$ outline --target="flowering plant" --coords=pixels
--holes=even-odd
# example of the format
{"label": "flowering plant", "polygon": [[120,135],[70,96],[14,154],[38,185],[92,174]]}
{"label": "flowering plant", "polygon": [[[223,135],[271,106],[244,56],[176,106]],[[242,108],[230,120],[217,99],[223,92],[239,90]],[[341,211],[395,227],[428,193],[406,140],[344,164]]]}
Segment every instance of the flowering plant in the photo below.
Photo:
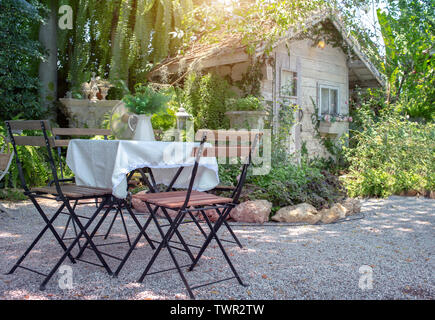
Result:
{"label": "flowering plant", "polygon": [[335,122],[352,122],[353,120],[354,119],[350,116],[335,114],[327,114],[323,115],[318,116],[318,120],[328,122],[334,123]]}

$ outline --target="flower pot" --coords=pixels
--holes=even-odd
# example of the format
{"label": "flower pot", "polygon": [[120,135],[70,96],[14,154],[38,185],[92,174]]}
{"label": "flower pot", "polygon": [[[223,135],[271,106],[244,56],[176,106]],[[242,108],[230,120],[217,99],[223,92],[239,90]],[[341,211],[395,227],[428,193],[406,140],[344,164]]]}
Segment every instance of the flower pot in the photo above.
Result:
{"label": "flower pot", "polygon": [[263,130],[266,117],[268,116],[268,113],[264,111],[229,111],[224,114],[230,119],[230,125],[232,129],[254,129]]}

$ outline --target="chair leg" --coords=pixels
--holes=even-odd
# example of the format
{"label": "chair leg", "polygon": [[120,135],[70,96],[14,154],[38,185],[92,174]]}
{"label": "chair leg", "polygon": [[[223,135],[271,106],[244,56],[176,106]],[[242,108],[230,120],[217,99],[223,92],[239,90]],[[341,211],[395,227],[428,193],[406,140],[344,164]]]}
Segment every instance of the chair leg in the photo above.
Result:
{"label": "chair leg", "polygon": [[[137,282],[142,282],[154,263],[161,250],[166,247],[182,280],[191,299],[195,299],[191,288],[185,277],[177,260],[169,244],[169,242],[174,235],[176,234],[177,230],[186,214],[186,211],[180,211],[176,217],[172,222],[170,227],[167,231],[162,240],[159,246],[154,253],[146,268],[141,276]],[[154,214],[152,216],[157,226],[158,222]]]}
{"label": "chair leg", "polygon": [[[113,203],[111,203],[109,207],[110,208],[107,208],[103,215],[103,216],[98,222],[93,231],[91,232],[90,237],[92,240],[102,224],[113,207]],[[89,245],[89,241],[86,241],[82,248],[80,250],[76,257],[78,259],[80,259],[85,250],[88,246]]]}
{"label": "chair leg", "polygon": [[[232,236],[236,244],[242,249],[243,247],[241,243],[235,234],[232,230],[230,226],[227,222],[228,221],[224,220],[224,223],[228,230]],[[198,228],[204,237],[207,238],[207,235],[203,229],[194,215],[190,212],[189,213],[189,214],[192,220]],[[222,239],[221,241],[232,242],[234,241]],[[218,213],[220,217],[220,213],[218,211]]]}
{"label": "chair leg", "polygon": [[[180,212],[176,217],[164,236],[161,243],[159,245],[153,255],[151,259],[140,278],[139,278],[138,282],[143,282],[144,277],[146,276],[155,260],[159,254],[163,247],[168,246],[169,241],[174,233],[176,233],[174,231],[178,226],[181,222],[183,217],[185,216],[185,212]],[[152,215],[152,219],[156,222],[157,219],[153,213]],[[158,207],[156,206],[155,212],[157,212]]]}
{"label": "chair leg", "polygon": [[[124,201],[125,207],[130,216],[133,220],[139,229],[140,231],[142,228],[141,224],[140,224],[131,208],[125,201],[126,200],[121,200]],[[142,232],[142,234],[145,238],[153,250],[155,249],[155,247],[152,241],[146,233],[144,229]],[[131,244],[130,245],[131,247]]]}
{"label": "chair leg", "polygon": [[108,240],[107,239],[111,231],[114,224],[119,213],[120,209],[118,208],[115,214],[107,231],[104,237],[104,240]]}
{"label": "chair leg", "polygon": [[61,236],[61,239],[64,240],[66,233],[68,230],[69,225],[72,219],[71,216],[69,216],[66,224],[65,227],[64,231]]}
{"label": "chair leg", "polygon": [[[32,243],[26,250],[24,253],[15,264],[8,273],[9,274],[13,274],[15,271],[20,265],[39,241],[45,233],[50,227],[51,230],[50,225],[52,228],[52,224],[57,218],[65,206],[63,203],[61,206],[53,216],[50,220],[47,220],[46,225],[37,236]],[[62,248],[63,248],[65,252],[67,249],[62,240],[60,238],[60,243],[62,243]],[[74,258],[70,255],[69,256],[71,259],[71,263],[76,263],[75,262]],[[55,234],[57,234],[55,230]]]}
{"label": "chair leg", "polygon": [[216,241],[222,252],[235,277],[242,286],[246,286],[241,279],[237,272],[228,255],[219,238],[216,233],[220,226],[218,226],[216,231],[215,231],[211,222],[206,214],[202,209],[201,212],[203,215],[206,222],[210,229],[211,233],[211,234]]}
{"label": "chair leg", "polygon": [[[175,232],[177,236],[192,262],[194,261],[194,257],[186,242],[185,243],[184,239],[178,230],[175,230]],[[173,222],[166,209],[165,208],[161,208],[164,213],[166,218],[171,225]],[[159,224],[158,228],[163,239],[164,234]]]}
{"label": "chair leg", "polygon": [[127,239],[129,246],[131,246],[131,242],[127,227],[125,221],[123,213],[122,214],[122,209],[120,209],[120,214],[123,226]]}
{"label": "chair leg", "polygon": [[[189,271],[192,271],[195,266],[196,266],[202,255],[214,237],[214,234],[211,232],[208,236],[206,240],[198,253],[195,259],[195,260],[189,268]],[[229,207],[223,210],[225,211],[223,212],[215,223],[214,227],[212,227],[212,229],[215,233],[219,230],[220,226],[229,214],[232,208],[233,207]]]}
{"label": "chair leg", "polygon": [[[71,216],[69,216],[67,222],[65,226],[64,232],[63,232],[61,237],[62,241],[64,239],[66,234],[68,230],[69,224],[70,224],[72,220]],[[78,201],[78,200],[75,200],[73,207],[73,209],[74,211],[77,205]],[[76,229],[75,228],[75,224],[73,223],[75,234],[77,235]]]}
{"label": "chair leg", "polygon": [[93,242],[86,231],[93,222],[106,203],[108,199],[106,197],[102,202],[98,208],[86,224],[87,225],[83,226],[78,218],[75,213],[66,201],[64,203],[66,204],[67,208],[80,229],[78,236],[73,241],[62,256],[51,270],[44,280],[40,286],[40,290],[45,290],[46,285],[58,269],[74,247],[79,240],[83,234],[87,239],[95,251],[96,254],[100,261],[107,270],[110,275],[111,271],[104,259],[99,252],[95,246]]}
{"label": "chair leg", "polygon": [[182,280],[191,299],[195,299],[195,297],[189,284],[186,279],[174,254],[171,247],[170,247],[168,242],[169,242],[170,239],[168,239],[166,243],[166,246],[171,257]]}
{"label": "chair leg", "polygon": [[227,229],[230,233],[233,238],[238,246],[239,246],[239,248],[243,249],[243,246],[239,240],[230,226],[225,219],[223,222]]}
{"label": "chair leg", "polygon": [[189,214],[192,220],[198,228],[204,237],[207,238],[207,234],[206,233],[201,226],[196,218],[192,213],[192,212],[189,211]]}
{"label": "chair leg", "polygon": [[[140,230],[139,234],[138,235],[130,247],[125,256],[119,265],[113,276],[117,277],[128,259],[132,252],[133,251],[143,235],[147,240],[153,250],[155,249],[155,247],[152,242],[149,238],[145,232],[149,225],[152,220],[152,215],[150,211],[150,216],[146,221],[142,227],[134,214],[128,206],[127,209],[130,215]],[[158,208],[159,207],[156,207],[156,212]]]}

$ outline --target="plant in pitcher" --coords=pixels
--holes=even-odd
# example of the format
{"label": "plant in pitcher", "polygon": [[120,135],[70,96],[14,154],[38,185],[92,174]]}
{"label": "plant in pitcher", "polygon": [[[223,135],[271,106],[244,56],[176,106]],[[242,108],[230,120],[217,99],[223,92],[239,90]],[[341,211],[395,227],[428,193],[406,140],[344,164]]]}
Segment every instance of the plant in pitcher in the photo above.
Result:
{"label": "plant in pitcher", "polygon": [[156,114],[161,113],[166,111],[166,106],[170,98],[166,95],[157,91],[150,86],[146,86],[141,84],[135,85],[135,94],[133,95],[129,94],[124,97],[123,100],[128,110],[132,113],[128,119],[128,124],[130,128],[134,133],[133,139],[136,140],[151,141],[155,140],[154,134],[151,122],[151,117]]}

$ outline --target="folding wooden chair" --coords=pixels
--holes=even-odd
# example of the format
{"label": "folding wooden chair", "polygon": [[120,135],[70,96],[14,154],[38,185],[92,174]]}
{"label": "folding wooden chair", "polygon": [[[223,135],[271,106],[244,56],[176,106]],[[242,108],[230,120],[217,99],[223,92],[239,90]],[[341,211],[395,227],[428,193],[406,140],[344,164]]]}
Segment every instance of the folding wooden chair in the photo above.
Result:
{"label": "folding wooden chair", "polygon": [[[67,257],[72,263],[76,263],[76,260],[102,267],[111,275],[112,271],[102,255],[112,256],[99,250],[97,245],[92,240],[95,232],[102,223],[115,204],[120,205],[124,204],[125,200],[117,199],[113,199],[110,189],[78,186],[72,183],[66,184],[59,180],[52,152],[52,148],[56,146],[54,138],[48,135],[50,128],[49,124],[47,120],[31,120],[29,121],[6,121],[6,126],[9,133],[24,194],[31,200],[40,215],[46,224],[25,252],[18,260],[9,272],[10,275],[15,272],[17,268],[21,268],[36,273],[45,277],[40,286],[40,290],[44,290],[48,282]],[[17,151],[17,146],[25,146],[29,146],[46,148],[48,161],[52,172],[54,186],[31,188],[27,186],[23,172],[22,162]],[[48,229],[49,229],[64,252],[55,265],[48,274],[21,265]],[[52,225],[65,208],[79,229],[78,233],[68,247],[66,245]],[[88,218],[87,222],[83,225],[79,218],[83,217],[76,214],[75,207],[71,206],[71,202],[78,200],[90,200],[93,199],[103,199],[100,203],[92,215]],[[71,251],[83,236],[86,240],[86,244],[81,249],[81,254],[88,245],[96,255],[101,265],[72,256]],[[59,202],[60,206],[50,219],[36,200],[41,198],[51,199]],[[97,226],[90,235],[87,230],[95,220],[106,205],[108,206],[99,220]],[[43,134],[38,136],[33,136],[15,135],[15,131],[31,130]],[[133,215],[133,219],[140,229],[141,225]],[[145,239],[149,239],[145,233]]]}
{"label": "folding wooden chair", "polygon": [[[71,137],[75,138],[80,137],[80,138],[96,136],[103,136],[106,141],[111,133],[111,131],[107,129],[89,128],[52,128],[52,133],[55,138],[54,144],[57,150],[61,179],[58,180],[64,182],[70,181],[75,183],[74,178],[65,179],[63,170],[62,157],[62,148],[68,147]],[[104,236],[102,235],[106,241],[118,216],[120,216],[127,239],[128,244],[131,245],[131,241],[125,221],[123,211],[119,208],[114,208],[116,210],[111,222]],[[63,233],[61,239],[70,240],[65,237],[69,227],[70,223],[72,223],[75,235],[77,236],[77,228],[74,221],[71,216],[69,216]],[[78,200],[76,200],[73,205],[73,210],[79,204]],[[98,199],[95,199],[96,206],[98,207]],[[118,242],[110,244],[119,244],[125,242]],[[90,204],[86,202],[79,202],[82,204]],[[78,245],[81,248],[79,241]],[[49,184],[52,185],[53,181]]]}
{"label": "folding wooden chair", "polygon": [[[154,221],[162,237],[162,240],[153,255],[138,281],[142,282],[147,275],[155,274],[172,270],[177,270],[187,290],[190,297],[194,300],[193,289],[236,278],[240,285],[245,285],[236,270],[224,248],[220,239],[217,234],[220,228],[232,210],[238,203],[242,188],[246,178],[248,166],[251,164],[252,153],[255,149],[259,139],[260,133],[253,134],[254,139],[251,147],[231,147],[227,145],[219,147],[204,148],[204,144],[207,138],[207,133],[203,133],[203,138],[199,147],[194,150],[195,161],[188,189],[184,191],[153,193],[145,194],[142,198],[145,202],[151,215],[147,222],[144,225],[141,231],[145,231],[151,219]],[[237,186],[231,198],[220,197],[212,194],[192,190],[196,176],[201,156],[213,156],[227,154],[230,156],[241,157],[245,156],[249,159],[243,166],[242,172]],[[194,257],[189,265],[184,266],[180,266],[173,252],[174,247],[170,243],[175,234],[181,240],[182,238],[178,229],[186,216],[193,212],[199,212],[203,217],[210,230],[209,234],[205,236],[204,242],[200,247],[199,253]],[[207,283],[194,286],[190,286],[185,277],[182,268],[189,266],[190,271],[194,269],[205,250],[213,239],[216,241],[220,249],[234,276],[224,279],[217,280]],[[175,266],[174,268],[157,271],[153,272],[149,272],[156,259],[163,248],[167,249]],[[169,229],[164,233],[156,215],[159,208],[167,215],[167,209],[174,210],[178,212],[174,219],[168,219],[170,223]],[[219,214],[219,219],[213,224],[206,214],[205,210],[214,210]],[[120,265],[115,273],[117,275],[133,249],[140,239],[142,234],[139,234],[126,256],[124,260]],[[230,225],[226,224],[227,228],[234,234],[231,229]],[[186,251],[188,246],[181,241]],[[154,210],[150,207],[154,204]]]}

